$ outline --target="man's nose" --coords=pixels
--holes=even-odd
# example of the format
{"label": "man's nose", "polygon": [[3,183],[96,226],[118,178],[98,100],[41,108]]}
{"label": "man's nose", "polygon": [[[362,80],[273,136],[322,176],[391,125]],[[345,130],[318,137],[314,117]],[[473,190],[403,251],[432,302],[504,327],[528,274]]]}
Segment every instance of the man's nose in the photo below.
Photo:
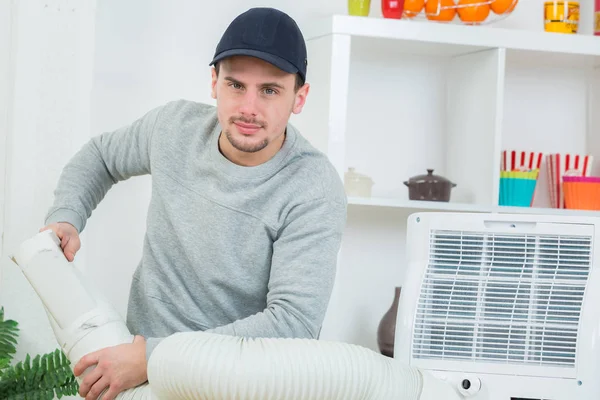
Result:
{"label": "man's nose", "polygon": [[249,91],[246,91],[243,97],[241,102],[239,111],[243,114],[248,115],[252,115],[254,116],[258,114],[257,110],[258,106],[258,101],[259,99],[257,93]]}

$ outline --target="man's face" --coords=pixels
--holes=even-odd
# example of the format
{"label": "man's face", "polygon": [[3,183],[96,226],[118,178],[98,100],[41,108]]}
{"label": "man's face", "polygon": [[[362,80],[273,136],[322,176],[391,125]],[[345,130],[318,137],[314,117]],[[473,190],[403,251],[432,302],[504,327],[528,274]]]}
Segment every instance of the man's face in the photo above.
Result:
{"label": "man's face", "polygon": [[218,116],[224,134],[235,151],[241,152],[240,156],[248,158],[251,153],[259,157],[264,153],[275,154],[282,142],[284,133],[291,113],[300,113],[304,105],[309,88],[307,84],[295,92],[296,75],[282,71],[271,64],[254,57],[244,56],[234,56],[219,62],[219,73],[212,69],[212,97],[217,100]]}

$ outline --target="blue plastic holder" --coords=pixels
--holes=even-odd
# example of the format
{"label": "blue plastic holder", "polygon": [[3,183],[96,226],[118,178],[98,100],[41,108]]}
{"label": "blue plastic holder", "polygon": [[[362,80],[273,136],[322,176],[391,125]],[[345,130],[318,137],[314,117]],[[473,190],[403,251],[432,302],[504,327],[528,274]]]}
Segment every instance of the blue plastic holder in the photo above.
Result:
{"label": "blue plastic holder", "polygon": [[499,205],[504,206],[511,206],[530,207],[537,182],[537,179],[526,178],[500,177],[500,192]]}

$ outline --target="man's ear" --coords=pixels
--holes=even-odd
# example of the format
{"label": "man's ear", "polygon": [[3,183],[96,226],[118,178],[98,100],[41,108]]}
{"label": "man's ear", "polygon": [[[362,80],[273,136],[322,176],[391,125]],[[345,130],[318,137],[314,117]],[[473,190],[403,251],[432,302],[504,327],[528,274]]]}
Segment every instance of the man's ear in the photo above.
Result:
{"label": "man's ear", "polygon": [[213,67],[211,70],[212,77],[211,90],[211,96],[213,99],[217,99],[216,86],[218,78],[217,73],[215,68]]}
{"label": "man's ear", "polygon": [[293,110],[292,110],[294,114],[299,114],[302,110],[306,102],[307,97],[310,89],[310,85],[306,82],[297,92],[295,95],[295,100]]}

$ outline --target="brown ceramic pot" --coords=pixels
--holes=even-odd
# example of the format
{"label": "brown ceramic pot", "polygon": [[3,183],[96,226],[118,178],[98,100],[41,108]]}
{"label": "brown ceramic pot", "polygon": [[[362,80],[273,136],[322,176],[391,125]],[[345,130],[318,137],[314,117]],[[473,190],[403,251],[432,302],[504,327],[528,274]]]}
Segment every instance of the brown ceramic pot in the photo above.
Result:
{"label": "brown ceramic pot", "polygon": [[446,178],[433,174],[433,169],[428,169],[426,175],[421,175],[410,178],[408,181],[403,182],[409,189],[409,200],[415,200],[436,201],[447,202],[450,200],[452,187],[453,189],[457,185]]}
{"label": "brown ceramic pot", "polygon": [[396,322],[399,299],[401,291],[401,287],[396,287],[392,304],[381,320],[378,328],[377,335],[378,346],[381,354],[393,358],[394,354],[394,345]]}

